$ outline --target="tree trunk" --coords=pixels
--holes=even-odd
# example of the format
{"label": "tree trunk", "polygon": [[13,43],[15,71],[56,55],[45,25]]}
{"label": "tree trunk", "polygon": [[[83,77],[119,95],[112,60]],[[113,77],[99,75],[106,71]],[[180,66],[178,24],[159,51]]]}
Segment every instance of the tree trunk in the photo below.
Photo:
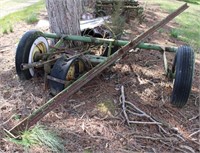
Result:
{"label": "tree trunk", "polygon": [[69,34],[80,35],[81,31],[80,30],[80,14],[82,13],[82,9],[81,0],[46,0],[46,6],[50,24],[50,30],[52,33],[63,34]]}

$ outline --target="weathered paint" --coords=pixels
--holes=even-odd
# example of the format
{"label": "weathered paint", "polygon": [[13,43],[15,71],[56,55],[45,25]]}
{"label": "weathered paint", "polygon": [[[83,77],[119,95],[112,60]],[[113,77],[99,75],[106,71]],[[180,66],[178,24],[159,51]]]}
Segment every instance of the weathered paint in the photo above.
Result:
{"label": "weathered paint", "polygon": [[[82,36],[72,35],[58,35],[54,33],[43,33],[43,36],[48,38],[59,39],[63,37],[65,40],[78,41],[89,43],[102,44],[107,43],[109,45],[111,42],[114,45],[119,46],[123,46],[127,45],[130,41],[120,40],[108,39],[98,38]],[[177,47],[167,47],[155,44],[145,43],[140,43],[134,48],[137,48],[149,50],[155,50],[162,51],[164,50],[168,52],[175,52],[177,51]]]}

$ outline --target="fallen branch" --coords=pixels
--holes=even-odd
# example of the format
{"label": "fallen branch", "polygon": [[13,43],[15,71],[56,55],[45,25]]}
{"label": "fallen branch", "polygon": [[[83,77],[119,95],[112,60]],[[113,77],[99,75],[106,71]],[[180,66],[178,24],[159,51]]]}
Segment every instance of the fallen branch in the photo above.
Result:
{"label": "fallen branch", "polygon": [[120,103],[122,103],[122,107],[125,118],[128,124],[129,125],[130,125],[130,121],[126,112],[125,101],[124,87],[123,85],[121,88],[121,89]]}
{"label": "fallen branch", "polygon": [[133,137],[142,139],[146,139],[155,141],[159,141],[162,140],[171,142],[172,140],[177,141],[177,139],[175,138],[169,138],[159,137],[161,136],[157,137],[146,136],[140,135],[133,135]]}
{"label": "fallen branch", "polygon": [[[132,103],[128,101],[125,100],[124,87],[125,86],[121,86],[121,95],[119,101],[120,99],[120,103],[122,104],[123,115],[124,114],[126,121],[128,124],[129,126],[132,122],[132,124],[154,124],[158,126],[160,130],[161,129],[164,133],[167,133],[161,125],[163,124],[159,122],[154,119],[149,115],[145,112],[140,109]],[[128,112],[134,115],[141,117],[145,117],[149,119],[150,121],[151,119],[151,122],[147,122],[135,121],[131,121],[128,116],[127,113]],[[126,106],[127,104],[133,107],[137,112],[133,112],[127,109]]]}
{"label": "fallen branch", "polygon": [[171,148],[175,148],[174,149],[179,151],[183,153],[189,153],[187,152],[186,151],[174,146],[172,146],[172,145],[165,142],[161,140],[160,141],[160,142],[167,146]]}
{"label": "fallen branch", "polygon": [[199,117],[200,115],[200,114],[197,115],[189,119],[189,121],[193,120]]}
{"label": "fallen branch", "polygon": [[[195,153],[195,150],[189,146],[184,145],[180,145],[180,148],[188,150],[192,153]],[[187,151],[186,150],[186,152],[187,152]]]}
{"label": "fallen branch", "polygon": [[2,123],[1,122],[0,126],[4,125],[10,121],[16,114],[13,114],[11,117]]}

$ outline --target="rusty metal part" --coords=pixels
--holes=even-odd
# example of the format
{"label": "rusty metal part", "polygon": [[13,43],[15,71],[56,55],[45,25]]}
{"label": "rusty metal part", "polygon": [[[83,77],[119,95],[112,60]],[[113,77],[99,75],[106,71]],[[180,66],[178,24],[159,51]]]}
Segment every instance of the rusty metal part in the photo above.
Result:
{"label": "rusty metal part", "polygon": [[34,50],[32,54],[33,61],[37,61],[36,62],[44,58],[43,57],[42,55],[47,52],[47,50],[45,44],[42,42],[38,44],[34,44],[35,46],[33,50]]}
{"label": "rusty metal part", "polygon": [[185,4],[179,8],[174,12],[169,15],[160,22],[155,25],[134,39],[129,43],[125,46],[120,49],[112,55],[104,62],[97,65],[97,66],[86,73],[80,78],[74,82],[62,91],[57,95],[51,99],[37,110],[30,115],[13,128],[9,130],[9,133],[16,136],[20,135],[22,131],[29,128],[37,122],[49,112],[51,111],[64,102],[69,100],[70,96],[76,92],[88,82],[103,71],[106,68],[112,64],[123,56],[130,50],[135,47],[143,40],[154,33],[158,29],[166,24],[175,17],[182,12],[187,8],[188,8],[187,4]]}
{"label": "rusty metal part", "polygon": [[74,80],[75,78],[75,65],[73,62],[70,66],[66,76],[66,80]]}
{"label": "rusty metal part", "polygon": [[69,81],[63,80],[53,77],[49,75],[47,75],[47,79],[50,80],[60,83],[65,85],[69,83]]}
{"label": "rusty metal part", "polygon": [[[41,61],[30,63],[31,64],[23,63],[21,65],[21,70],[24,70],[32,68],[38,68],[42,67],[46,64],[50,64],[55,62],[56,60],[60,58],[60,56],[56,56],[58,57],[55,57],[52,59],[45,61]],[[82,52],[78,54],[77,55],[74,51],[74,53],[69,55],[69,59],[76,57],[78,57],[89,52],[90,51],[86,51]],[[55,53],[55,54],[59,54],[62,52],[57,52],[59,53]],[[54,53],[51,54],[54,55]]]}
{"label": "rusty metal part", "polygon": [[38,68],[42,67],[46,64],[51,63],[57,60],[59,57],[49,60],[45,61],[34,62],[29,64],[23,63],[21,65],[21,70],[24,70],[32,68]]}

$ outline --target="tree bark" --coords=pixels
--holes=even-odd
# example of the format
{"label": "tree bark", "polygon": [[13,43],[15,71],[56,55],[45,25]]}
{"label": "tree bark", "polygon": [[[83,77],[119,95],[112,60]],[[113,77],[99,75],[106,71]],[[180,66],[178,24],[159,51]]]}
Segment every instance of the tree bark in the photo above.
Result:
{"label": "tree bark", "polygon": [[81,0],[46,0],[46,6],[50,24],[50,30],[52,33],[63,34],[67,34],[80,35],[81,31],[80,30],[80,14],[82,13],[82,9]]}

